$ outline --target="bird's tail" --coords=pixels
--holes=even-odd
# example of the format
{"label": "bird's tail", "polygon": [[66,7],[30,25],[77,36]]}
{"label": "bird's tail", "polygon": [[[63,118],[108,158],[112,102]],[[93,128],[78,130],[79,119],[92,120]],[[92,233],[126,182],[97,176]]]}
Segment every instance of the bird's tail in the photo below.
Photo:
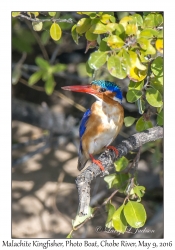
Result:
{"label": "bird's tail", "polygon": [[79,153],[78,163],[77,167],[79,171],[80,171],[85,167],[86,163],[88,160],[84,153],[83,153],[81,149],[80,148]]}

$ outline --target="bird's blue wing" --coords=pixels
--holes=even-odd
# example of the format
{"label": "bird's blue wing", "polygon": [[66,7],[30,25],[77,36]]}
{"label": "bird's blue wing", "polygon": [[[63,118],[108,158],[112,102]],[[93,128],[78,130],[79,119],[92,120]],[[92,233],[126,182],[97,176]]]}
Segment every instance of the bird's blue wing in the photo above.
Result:
{"label": "bird's blue wing", "polygon": [[86,124],[91,114],[91,110],[89,108],[84,114],[80,123],[79,131],[80,139],[81,139],[86,129]]}

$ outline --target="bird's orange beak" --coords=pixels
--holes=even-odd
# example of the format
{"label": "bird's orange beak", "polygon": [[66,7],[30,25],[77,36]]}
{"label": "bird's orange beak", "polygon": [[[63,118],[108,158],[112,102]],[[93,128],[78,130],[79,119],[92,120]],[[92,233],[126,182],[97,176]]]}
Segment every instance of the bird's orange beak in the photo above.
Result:
{"label": "bird's orange beak", "polygon": [[75,92],[81,92],[91,94],[96,94],[98,93],[97,90],[93,89],[91,85],[90,84],[88,85],[79,85],[69,86],[61,87],[62,89]]}

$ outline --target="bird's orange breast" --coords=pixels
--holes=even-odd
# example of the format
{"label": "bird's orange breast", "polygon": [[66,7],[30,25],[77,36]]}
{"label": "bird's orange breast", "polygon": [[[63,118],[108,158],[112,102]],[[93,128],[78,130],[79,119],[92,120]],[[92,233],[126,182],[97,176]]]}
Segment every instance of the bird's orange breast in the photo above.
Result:
{"label": "bird's orange breast", "polygon": [[113,140],[115,139],[119,132],[123,124],[124,115],[124,111],[123,108],[118,102],[111,100],[111,103],[107,103],[102,101],[97,101],[92,105],[91,110],[91,115],[88,121],[87,120],[86,129],[84,134],[82,137],[82,146],[87,158],[89,158],[89,154],[97,154],[103,151],[105,147],[112,143]]}

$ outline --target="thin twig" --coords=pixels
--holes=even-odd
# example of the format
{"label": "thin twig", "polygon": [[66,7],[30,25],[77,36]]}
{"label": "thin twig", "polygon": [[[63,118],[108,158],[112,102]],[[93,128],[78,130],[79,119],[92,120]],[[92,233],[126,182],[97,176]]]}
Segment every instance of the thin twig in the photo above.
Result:
{"label": "thin twig", "polygon": [[[68,75],[66,72],[57,72],[53,74],[55,75],[54,76],[62,77],[63,78],[68,80],[72,80],[80,82],[89,83],[89,78],[87,77],[81,77],[74,74],[69,73]],[[38,66],[34,65],[29,65],[25,64],[21,66],[22,69],[32,71],[30,72],[35,72],[39,70],[40,68]],[[13,69],[16,65],[16,63],[12,63],[12,64]]]}
{"label": "thin twig", "polygon": [[42,142],[46,142],[46,141],[48,138],[48,136],[43,135],[43,136],[34,140],[29,140],[25,142],[21,143],[13,144],[12,146],[12,150],[17,149],[18,149],[28,146],[32,145],[36,145]]}
{"label": "thin twig", "polygon": [[106,205],[114,196],[119,190],[118,188],[117,190],[116,190],[104,201],[102,205]]}
{"label": "thin twig", "polygon": [[40,48],[44,58],[47,60],[49,60],[49,57],[47,51],[41,41],[41,39],[37,32],[34,31],[30,23],[26,20],[25,21],[25,22],[31,31],[37,42]]}
{"label": "thin twig", "polygon": [[35,22],[50,22],[48,21],[54,22],[58,22],[62,23],[60,22],[70,23],[74,23],[74,22],[71,18],[67,19],[62,19],[58,18],[58,19],[56,18],[42,19],[37,20],[37,19],[31,17],[21,14],[20,14],[16,17],[21,17],[30,21]]}
{"label": "thin twig", "polygon": [[53,53],[52,54],[50,61],[50,64],[53,64],[56,58],[59,51],[60,49],[61,51],[60,46],[61,48],[60,44],[56,46]]}
{"label": "thin twig", "polygon": [[23,51],[22,56],[18,62],[17,61],[17,65],[18,65],[22,66],[27,56],[27,54],[28,53],[24,52]]}
{"label": "thin twig", "polygon": [[138,166],[138,163],[140,158],[141,148],[140,146],[139,149],[137,153],[135,158],[134,158],[132,162],[128,167],[121,171],[119,172],[122,173],[128,173],[130,169],[134,167],[135,165],[135,170]]}
{"label": "thin twig", "polygon": [[[54,90],[53,93],[53,95],[55,95],[66,101],[73,106],[79,110],[83,112],[87,111],[86,110],[82,105],[78,104],[71,99],[65,95],[58,91]],[[37,86],[36,85],[30,86],[26,80],[22,78],[20,78],[19,81],[20,82],[30,88],[43,92],[45,92],[45,89],[43,87]]]}

